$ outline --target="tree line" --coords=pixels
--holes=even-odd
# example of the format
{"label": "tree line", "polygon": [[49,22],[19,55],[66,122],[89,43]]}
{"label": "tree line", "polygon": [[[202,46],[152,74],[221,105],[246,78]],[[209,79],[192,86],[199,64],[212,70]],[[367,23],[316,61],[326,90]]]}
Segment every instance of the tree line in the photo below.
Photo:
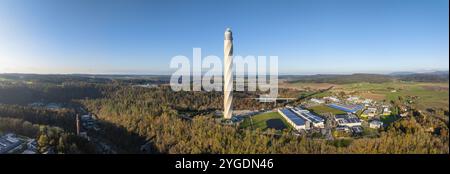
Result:
{"label": "tree line", "polygon": [[[269,133],[258,130],[239,129],[233,126],[218,124],[211,114],[197,116],[191,121],[184,120],[179,117],[178,108],[189,108],[193,110],[199,110],[210,107],[219,109],[222,105],[219,94],[209,93],[175,92],[164,89],[142,89],[124,88],[110,93],[108,91],[109,96],[103,98],[82,100],[83,105],[90,111],[94,113],[101,119],[123,128],[144,138],[152,145],[153,153],[315,153],[389,153],[449,153],[448,146],[448,126],[423,114],[415,114],[397,121],[386,129],[386,131],[380,132],[380,136],[375,138],[362,138],[351,140],[343,145],[338,140],[332,141],[292,135],[288,132],[284,132],[280,135]],[[240,108],[238,104],[242,104],[242,109],[246,107],[245,103],[238,103],[235,107]]]}

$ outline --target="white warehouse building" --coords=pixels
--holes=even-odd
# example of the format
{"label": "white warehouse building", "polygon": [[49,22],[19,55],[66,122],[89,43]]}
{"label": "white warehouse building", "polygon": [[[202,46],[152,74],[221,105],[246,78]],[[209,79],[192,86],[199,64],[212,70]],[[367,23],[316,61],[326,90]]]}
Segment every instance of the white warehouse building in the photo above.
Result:
{"label": "white warehouse building", "polygon": [[309,125],[307,122],[307,121],[300,117],[290,109],[288,108],[284,108],[282,109],[278,109],[279,114],[282,115],[291,126],[298,131],[301,130],[305,130],[309,129]]}
{"label": "white warehouse building", "polygon": [[307,110],[302,109],[298,107],[297,108],[293,108],[292,111],[296,113],[299,116],[311,123],[312,123],[313,126],[317,128],[324,128],[324,119],[314,114]]}

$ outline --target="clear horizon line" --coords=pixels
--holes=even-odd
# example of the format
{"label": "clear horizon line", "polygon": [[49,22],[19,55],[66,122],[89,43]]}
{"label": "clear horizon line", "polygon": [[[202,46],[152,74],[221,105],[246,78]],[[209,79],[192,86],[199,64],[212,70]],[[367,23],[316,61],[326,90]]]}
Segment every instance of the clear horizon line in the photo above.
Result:
{"label": "clear horizon line", "polygon": [[[418,73],[416,74],[424,73],[428,73],[441,71],[445,71],[449,72],[450,70],[446,69],[447,70],[440,70],[418,71],[394,71],[381,73],[379,72],[343,72],[341,73],[337,72],[333,72],[325,73],[327,72],[317,73],[278,73],[278,75],[345,75],[364,74],[384,75],[388,75],[394,73],[400,73],[404,72],[409,73]],[[130,75],[137,76],[166,75],[170,77],[171,73],[38,73],[8,72],[0,72],[0,75],[16,74],[33,75]],[[249,74],[252,75],[254,74]]]}

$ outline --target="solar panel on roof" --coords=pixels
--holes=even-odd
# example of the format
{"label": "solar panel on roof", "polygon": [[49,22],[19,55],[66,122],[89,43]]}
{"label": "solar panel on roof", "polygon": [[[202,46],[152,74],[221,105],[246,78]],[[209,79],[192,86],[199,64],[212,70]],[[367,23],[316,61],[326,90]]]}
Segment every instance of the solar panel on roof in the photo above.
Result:
{"label": "solar panel on roof", "polygon": [[305,123],[305,122],[302,118],[298,117],[295,113],[288,109],[282,109],[281,112],[290,120],[295,124],[298,126],[304,125]]}
{"label": "solar panel on roof", "polygon": [[324,120],[318,116],[315,115],[306,110],[304,110],[300,108],[296,108],[292,110],[299,116],[314,123],[316,123],[323,122]]}
{"label": "solar panel on roof", "polygon": [[361,105],[347,105],[343,106],[345,105],[329,104],[328,106],[336,109],[341,110],[345,112],[355,112],[363,108]]}

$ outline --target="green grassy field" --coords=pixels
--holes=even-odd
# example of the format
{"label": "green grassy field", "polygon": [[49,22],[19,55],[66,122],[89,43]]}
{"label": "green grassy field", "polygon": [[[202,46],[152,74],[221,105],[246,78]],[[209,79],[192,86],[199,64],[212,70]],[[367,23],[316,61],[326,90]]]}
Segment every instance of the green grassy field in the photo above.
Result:
{"label": "green grassy field", "polygon": [[265,130],[269,128],[272,128],[277,130],[281,130],[289,128],[289,124],[287,124],[287,123],[278,112],[271,112],[267,113],[264,113],[253,116],[252,117],[250,121],[250,118],[245,119],[243,123],[241,125],[242,128],[248,128]]}
{"label": "green grassy field", "polygon": [[311,97],[319,98],[328,97],[326,96],[331,96],[332,94],[332,92],[328,91],[324,91],[326,92],[320,92],[313,95]]}
{"label": "green grassy field", "polygon": [[318,114],[329,113],[331,113],[337,115],[342,114],[346,114],[345,112],[332,108],[329,107],[325,105],[316,105],[318,106],[314,106],[309,108],[308,109]]}
{"label": "green grassy field", "polygon": [[384,100],[388,101],[393,100],[398,100],[399,95],[404,98],[408,96],[417,96],[417,106],[422,109],[432,107],[437,107],[448,108],[449,102],[449,83],[429,83],[407,82],[392,82],[390,83],[381,83],[377,84],[371,83],[362,83],[348,84],[340,86],[340,90],[348,92],[353,92],[362,97],[369,98],[380,101]]}

